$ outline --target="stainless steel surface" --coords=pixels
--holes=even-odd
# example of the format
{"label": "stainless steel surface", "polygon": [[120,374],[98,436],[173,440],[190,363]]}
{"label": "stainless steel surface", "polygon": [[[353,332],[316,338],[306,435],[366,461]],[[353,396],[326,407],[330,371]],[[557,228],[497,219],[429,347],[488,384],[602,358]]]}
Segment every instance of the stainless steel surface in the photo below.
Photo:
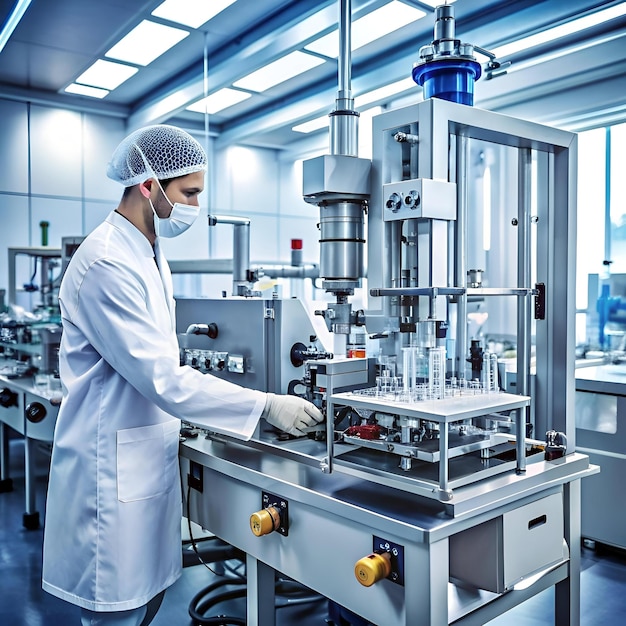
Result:
{"label": "stainless steel surface", "polygon": [[576,450],[589,456],[591,462],[601,467],[601,473],[582,483],[581,494],[581,533],[584,538],[626,550],[626,514],[621,506],[615,506],[615,495],[621,492],[626,464],[626,364],[584,367],[576,370]]}
{"label": "stainless steel surface", "polygon": [[[177,298],[177,330],[184,363],[249,388],[286,394],[291,382],[302,378],[304,367],[293,364],[290,357],[292,347],[299,342],[323,354],[326,350],[300,301],[294,299],[284,300],[266,300],[258,298],[209,299]],[[190,335],[185,333],[191,324],[217,324],[217,335],[213,340],[206,335]],[[237,357],[243,371],[228,371],[228,357]]]}
{"label": "stainless steel surface", "polygon": [[[263,562],[271,571],[258,572],[253,591],[274,569],[294,578],[374,623],[424,625],[449,623],[461,616],[473,620],[467,623],[484,623],[483,612],[495,616],[511,607],[510,596],[475,592],[466,597],[448,590],[457,588],[450,581],[448,562],[451,538],[458,533],[503,516],[523,516],[529,507],[548,496],[561,502],[563,484],[591,473],[586,457],[568,458],[564,464],[546,464],[540,471],[511,479],[502,477],[482,493],[482,498],[469,496],[475,506],[459,517],[442,516],[444,505],[426,504],[405,493],[389,488],[372,489],[361,477],[351,477],[340,473],[326,474],[296,461],[276,457],[238,442],[201,439],[185,441],[180,448],[183,476],[187,475],[191,461],[202,465],[204,484],[212,486],[205,496],[191,489],[189,503],[192,519],[246,552],[255,565]],[[398,585],[386,580],[369,588],[362,587],[355,579],[352,571],[357,560],[372,551],[372,534],[403,546],[405,585]],[[254,536],[248,526],[249,515],[261,505],[261,491],[270,491],[289,501],[289,533],[287,537],[274,533],[261,537]],[[564,553],[557,563],[550,561],[540,577],[531,587],[534,593],[567,578],[567,570],[559,567],[568,563],[568,555]],[[250,623],[258,623],[258,605],[248,617]],[[254,592],[248,599],[249,607],[259,601]],[[502,557],[509,559],[508,547]],[[554,540],[562,547],[562,538]],[[560,533],[551,532],[550,539]]]}
{"label": "stainless steel surface", "polygon": [[343,198],[366,198],[369,193],[369,181],[371,165],[370,160],[342,155],[323,155],[303,162],[303,195],[306,202],[316,203],[331,195],[338,194]]}
{"label": "stainless steel surface", "polygon": [[443,181],[425,179],[413,179],[384,185],[383,196],[386,200],[385,204],[384,219],[388,221],[426,218],[452,220],[456,218],[457,211],[456,204],[456,184]]}
{"label": "stainless steel surface", "polygon": [[547,496],[508,512],[499,517],[475,526],[455,535],[451,539],[450,575],[452,579],[485,590],[501,593],[513,588],[517,583],[536,572],[556,565],[569,557],[569,550],[563,539],[563,498],[561,492]]}
{"label": "stainless steel surface", "polygon": [[507,411],[528,406],[530,398],[526,396],[503,393],[482,393],[475,395],[466,395],[438,400],[426,400],[414,402],[404,402],[391,399],[357,395],[356,393],[346,392],[332,395],[332,400],[339,404],[345,404],[359,408],[382,411],[447,424],[463,420],[467,420],[499,411]]}

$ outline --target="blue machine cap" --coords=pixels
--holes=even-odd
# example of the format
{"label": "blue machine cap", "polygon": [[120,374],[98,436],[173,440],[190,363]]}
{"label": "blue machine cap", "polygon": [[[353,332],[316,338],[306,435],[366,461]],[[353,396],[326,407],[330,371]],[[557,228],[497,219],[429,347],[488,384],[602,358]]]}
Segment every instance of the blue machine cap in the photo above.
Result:
{"label": "blue machine cap", "polygon": [[474,96],[474,84],[481,76],[481,66],[477,61],[453,58],[434,60],[414,67],[411,75],[417,84],[423,87],[425,99],[434,97],[466,105],[473,106]]}

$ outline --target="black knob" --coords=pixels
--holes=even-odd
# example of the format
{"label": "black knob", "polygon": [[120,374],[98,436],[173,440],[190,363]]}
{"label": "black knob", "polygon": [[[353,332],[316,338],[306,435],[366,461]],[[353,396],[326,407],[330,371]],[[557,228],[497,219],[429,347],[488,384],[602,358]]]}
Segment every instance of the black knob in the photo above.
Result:
{"label": "black knob", "polygon": [[47,415],[47,411],[44,405],[39,402],[34,401],[28,404],[25,410],[25,414],[28,421],[35,423],[41,422]]}
{"label": "black knob", "polygon": [[0,406],[7,408],[13,406],[17,406],[17,394],[10,389],[5,387],[0,390]]}
{"label": "black knob", "polygon": [[208,331],[207,333],[210,339],[216,339],[218,335],[218,328],[217,324],[213,322],[208,324]]}

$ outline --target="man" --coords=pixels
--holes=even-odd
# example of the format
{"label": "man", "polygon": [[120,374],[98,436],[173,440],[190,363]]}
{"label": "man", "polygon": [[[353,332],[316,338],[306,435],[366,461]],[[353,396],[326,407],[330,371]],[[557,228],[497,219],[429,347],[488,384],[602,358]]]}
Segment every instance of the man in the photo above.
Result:
{"label": "man", "polygon": [[179,364],[171,275],[160,246],[160,237],[172,237],[187,229],[199,213],[198,195],[203,191],[207,157],[199,143],[181,129],[164,125],[146,127],[129,135],[117,148],[108,167],[107,175],[126,187],[118,208],[84,240],[69,264],[59,294],[63,331],[60,352],[60,372],[64,392],[55,432],[49,482],[44,542],[43,589],[82,608],[82,626],[147,626],[158,609],[164,592],[181,574],[180,522],[182,516],[177,443],[181,419],[245,440],[252,435],[260,417],[293,435],[323,419],[317,408],[303,399],[246,389]]}

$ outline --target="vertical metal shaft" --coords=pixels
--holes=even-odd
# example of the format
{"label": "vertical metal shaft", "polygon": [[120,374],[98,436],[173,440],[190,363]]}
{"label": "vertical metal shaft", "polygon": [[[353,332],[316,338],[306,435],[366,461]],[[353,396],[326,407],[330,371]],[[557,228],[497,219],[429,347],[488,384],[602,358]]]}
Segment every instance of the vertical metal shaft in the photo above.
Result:
{"label": "vertical metal shaft", "polygon": [[[605,223],[605,231],[604,236],[605,240],[604,251],[604,258],[607,262],[611,260],[611,207],[610,200],[611,178],[611,128],[607,127],[605,136],[606,140],[605,147],[605,162],[606,166],[605,181],[605,213],[604,217]],[[610,271],[610,265],[606,267]]]}
{"label": "vertical metal shaft", "polygon": [[[521,149],[517,152],[519,156],[518,174],[518,287],[530,288],[531,272],[530,237],[531,203],[532,154],[530,149]],[[530,389],[531,313],[531,299],[529,295],[518,299],[517,371],[517,391],[523,395],[529,395]],[[518,420],[517,445],[517,471],[524,471],[526,463],[525,454],[525,425],[529,411],[528,407],[524,413],[520,411],[520,416]],[[524,414],[524,419],[520,418]]]}
{"label": "vertical metal shaft", "polygon": [[339,33],[338,83],[338,100],[351,98],[351,0],[340,0]]}
{"label": "vertical metal shaft", "polygon": [[339,19],[339,46],[338,69],[338,91],[336,101],[336,109],[329,115],[330,127],[330,151],[332,155],[358,156],[358,113],[354,110],[354,104],[351,92],[351,0],[340,0],[339,7],[340,12]]}
{"label": "vertical metal shaft", "polygon": [[[457,135],[457,208],[455,253],[455,287],[466,287],[467,259],[466,247],[467,243],[468,183],[468,165],[469,141],[467,137]],[[455,369],[459,378],[464,376],[468,347],[467,328],[467,298],[464,294],[458,297],[457,306],[456,353]]]}

